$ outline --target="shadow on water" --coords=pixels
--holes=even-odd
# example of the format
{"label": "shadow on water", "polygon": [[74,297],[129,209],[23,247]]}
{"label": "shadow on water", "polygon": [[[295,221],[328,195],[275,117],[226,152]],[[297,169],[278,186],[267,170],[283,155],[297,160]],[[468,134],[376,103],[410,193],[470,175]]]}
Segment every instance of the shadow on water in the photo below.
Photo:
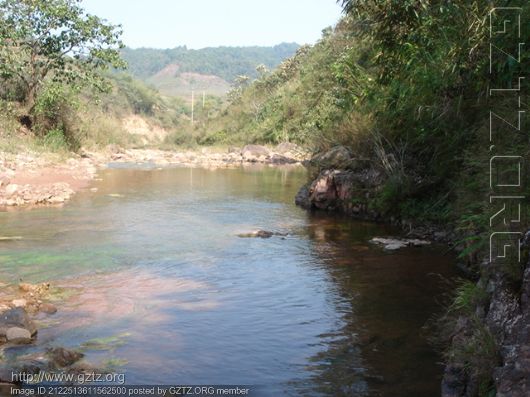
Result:
{"label": "shadow on water", "polygon": [[[293,198],[306,177],[303,169],[264,167],[226,170],[125,168],[105,170],[94,191],[81,192],[65,207],[0,213],[1,234],[24,237],[0,246],[0,278],[4,281],[51,281],[69,291],[56,315],[43,320],[37,346],[10,351],[7,359],[53,345],[84,349],[88,361],[101,365],[119,362],[119,370],[126,373],[128,383],[143,384],[264,384],[271,395],[316,396],[436,396],[442,369],[420,330],[426,321],[437,310],[436,296],[441,290],[438,276],[451,277],[453,258],[440,255],[440,248],[412,248],[389,254],[367,242],[372,237],[396,233],[385,226],[348,220],[327,214],[309,214],[293,205]],[[289,233],[286,238],[242,239],[237,234],[258,228]]]}
{"label": "shadow on water", "polygon": [[456,273],[452,265],[455,259],[452,255],[442,256],[443,247],[411,248],[389,253],[367,243],[374,236],[384,236],[399,235],[398,231],[388,226],[350,220],[326,214],[318,213],[309,217],[308,230],[314,254],[321,259],[336,287],[336,292],[333,296],[337,312],[341,313],[342,324],[334,333],[321,336],[325,348],[310,359],[309,371],[313,372],[311,390],[330,396],[358,396],[419,397],[439,395],[442,367],[439,363],[441,358],[434,352],[423,329],[426,322],[440,310],[439,299],[447,286],[442,280],[454,277]]}

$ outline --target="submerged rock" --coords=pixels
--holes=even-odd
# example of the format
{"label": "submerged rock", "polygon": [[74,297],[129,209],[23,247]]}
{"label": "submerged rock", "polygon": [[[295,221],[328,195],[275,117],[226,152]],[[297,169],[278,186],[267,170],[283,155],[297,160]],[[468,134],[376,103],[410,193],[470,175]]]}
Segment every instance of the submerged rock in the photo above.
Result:
{"label": "submerged rock", "polygon": [[62,347],[55,347],[57,348],[52,348],[47,351],[47,355],[50,359],[53,364],[58,367],[68,367],[82,359],[85,355],[83,353],[72,350],[69,350]]}
{"label": "submerged rock", "polygon": [[39,307],[39,311],[43,313],[50,314],[55,314],[57,311],[57,307],[54,305],[50,303],[42,303]]}
{"label": "submerged rock", "polygon": [[416,246],[423,246],[431,244],[429,241],[416,239],[403,239],[385,238],[381,238],[377,237],[370,240],[370,242],[384,246],[384,249],[389,250],[396,250],[407,247]]}
{"label": "submerged rock", "polygon": [[248,233],[244,233],[238,234],[238,237],[245,238],[269,238],[273,236],[287,236],[287,233],[274,232],[262,230],[257,230]]}

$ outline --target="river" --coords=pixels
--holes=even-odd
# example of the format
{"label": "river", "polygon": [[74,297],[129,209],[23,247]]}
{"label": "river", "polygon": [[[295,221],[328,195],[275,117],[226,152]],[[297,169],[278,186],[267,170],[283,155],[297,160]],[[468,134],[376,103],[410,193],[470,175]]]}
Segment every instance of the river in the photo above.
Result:
{"label": "river", "polygon": [[[452,278],[454,257],[443,254],[443,247],[410,248],[389,254],[367,242],[371,237],[396,234],[389,227],[322,214],[310,214],[292,204],[297,190],[307,177],[303,169],[275,167],[208,170],[204,169],[110,166],[92,186],[98,191],[82,191],[63,207],[45,207],[0,213],[1,235],[23,236],[22,240],[0,244],[0,279],[6,282],[51,282],[66,289],[57,314],[40,320],[40,330],[36,346],[13,349],[5,353],[7,359],[52,345],[83,349],[88,362],[125,372],[129,384],[237,384],[260,385],[263,395],[312,396],[437,396],[442,372],[438,357],[426,341],[422,326],[438,309],[437,301],[443,292],[441,277]],[[277,236],[268,239],[240,238],[236,235],[260,228],[289,234],[285,237]]]}

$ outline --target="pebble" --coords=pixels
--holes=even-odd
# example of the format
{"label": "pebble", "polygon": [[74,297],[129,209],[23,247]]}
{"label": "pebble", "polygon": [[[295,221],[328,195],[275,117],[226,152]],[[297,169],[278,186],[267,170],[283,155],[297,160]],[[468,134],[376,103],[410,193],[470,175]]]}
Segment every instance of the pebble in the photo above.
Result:
{"label": "pebble", "polygon": [[27,302],[26,299],[16,299],[12,301],[13,306],[18,308],[19,307],[23,308],[27,306]]}

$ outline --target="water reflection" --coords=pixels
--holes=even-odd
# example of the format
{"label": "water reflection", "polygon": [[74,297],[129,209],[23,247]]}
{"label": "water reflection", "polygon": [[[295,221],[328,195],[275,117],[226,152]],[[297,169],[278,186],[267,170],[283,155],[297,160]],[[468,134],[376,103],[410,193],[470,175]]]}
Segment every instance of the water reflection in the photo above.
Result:
{"label": "water reflection", "polygon": [[331,335],[324,335],[323,340],[328,340],[326,349],[312,357],[315,389],[327,395],[344,396],[358,395],[383,396],[426,396],[439,394],[439,385],[441,378],[441,367],[437,363],[440,359],[432,350],[422,332],[423,325],[439,309],[436,298],[444,289],[439,277],[454,277],[454,271],[450,264],[454,258],[441,256],[435,248],[412,248],[389,254],[369,245],[368,240],[375,235],[395,235],[397,231],[385,226],[347,220],[315,213],[308,223],[308,232],[313,242],[312,249],[324,264],[338,290],[334,297],[337,312],[342,313],[342,325]]}

